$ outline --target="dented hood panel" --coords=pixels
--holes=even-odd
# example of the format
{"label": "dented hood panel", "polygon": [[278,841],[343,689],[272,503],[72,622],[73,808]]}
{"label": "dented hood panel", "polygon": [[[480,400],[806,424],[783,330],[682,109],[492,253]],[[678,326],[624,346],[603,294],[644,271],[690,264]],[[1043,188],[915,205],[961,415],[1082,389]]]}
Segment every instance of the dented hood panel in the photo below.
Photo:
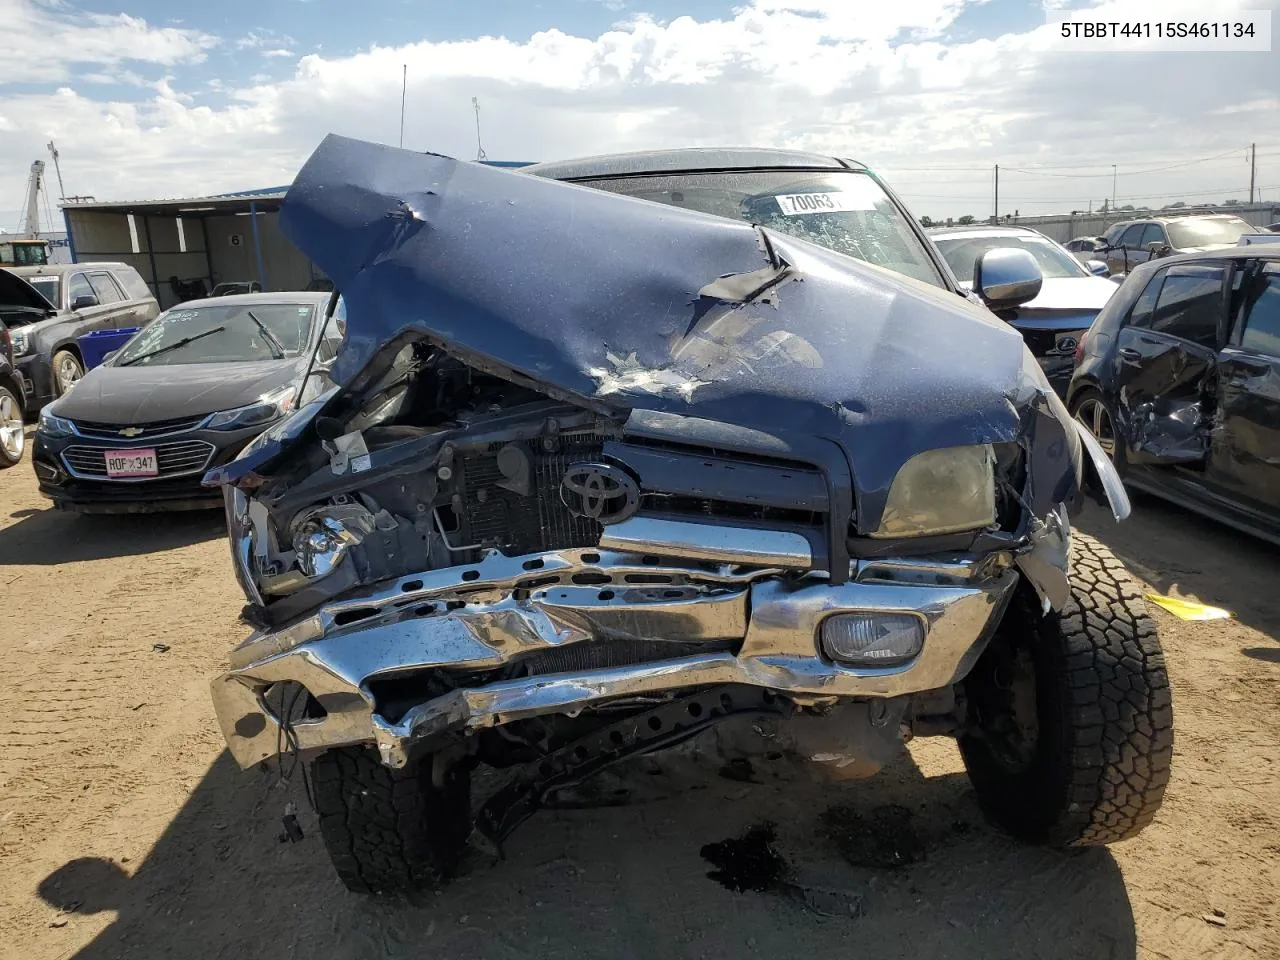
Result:
{"label": "dented hood panel", "polygon": [[288,237],[334,281],[346,300],[348,324],[331,376],[348,390],[359,390],[391,360],[391,346],[424,336],[493,373],[515,372],[600,407],[665,411],[761,429],[783,436],[800,434],[832,440],[846,451],[861,493],[884,493],[900,465],[917,452],[937,447],[1014,440],[1021,421],[1016,406],[1030,401],[1022,339],[1017,332],[956,294],[899,276],[822,248],[743,223],[473,163],[329,136],[306,163],[284,201],[279,224]]}

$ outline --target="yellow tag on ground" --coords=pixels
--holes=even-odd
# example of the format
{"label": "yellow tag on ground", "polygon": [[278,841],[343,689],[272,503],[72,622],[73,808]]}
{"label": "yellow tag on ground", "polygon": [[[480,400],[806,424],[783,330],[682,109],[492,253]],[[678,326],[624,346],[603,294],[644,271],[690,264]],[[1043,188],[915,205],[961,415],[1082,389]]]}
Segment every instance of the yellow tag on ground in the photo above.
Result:
{"label": "yellow tag on ground", "polygon": [[1181,619],[1189,621],[1200,621],[1233,618],[1233,614],[1229,611],[1222,608],[1202,604],[1192,600],[1150,593],[1145,598]]}

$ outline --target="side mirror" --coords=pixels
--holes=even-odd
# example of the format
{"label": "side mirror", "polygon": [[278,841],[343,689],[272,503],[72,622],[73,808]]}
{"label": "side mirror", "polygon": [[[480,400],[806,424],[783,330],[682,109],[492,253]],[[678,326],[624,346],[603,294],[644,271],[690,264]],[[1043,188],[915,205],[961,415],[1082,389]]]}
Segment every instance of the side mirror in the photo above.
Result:
{"label": "side mirror", "polygon": [[98,298],[92,295],[82,295],[75,298],[70,306],[72,310],[79,310],[99,306]]}
{"label": "side mirror", "polygon": [[990,310],[1000,310],[1015,307],[1034,299],[1040,294],[1043,282],[1043,275],[1036,260],[1029,251],[1013,248],[996,248],[985,252],[975,265],[973,287]]}
{"label": "side mirror", "polygon": [[1161,241],[1150,241],[1145,246],[1146,250],[1155,258],[1162,257],[1171,251],[1169,245]]}
{"label": "side mirror", "polygon": [[1110,276],[1110,270],[1107,264],[1100,260],[1092,259],[1087,261],[1086,266],[1093,275],[1105,277]]}

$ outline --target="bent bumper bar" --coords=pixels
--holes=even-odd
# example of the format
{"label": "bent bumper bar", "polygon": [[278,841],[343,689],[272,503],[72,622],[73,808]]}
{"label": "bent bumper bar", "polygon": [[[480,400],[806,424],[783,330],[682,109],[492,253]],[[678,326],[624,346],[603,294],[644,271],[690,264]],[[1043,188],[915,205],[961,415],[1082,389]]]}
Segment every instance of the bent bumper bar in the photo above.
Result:
{"label": "bent bumper bar", "polygon": [[[546,713],[571,712],[613,699],[725,683],[748,684],[798,696],[892,697],[941,688],[963,677],[981,650],[1018,577],[1003,558],[957,558],[936,562],[877,560],[857,564],[848,583],[834,586],[817,574],[782,580],[779,572],[689,562],[657,567],[640,555],[590,551],[511,558],[493,556],[477,565],[425,572],[359,599],[336,602],[282,631],[256,633],[232,653],[232,669],[211,684],[215,708],[231,752],[243,767],[274,756],[284,742],[303,752],[359,743],[376,743],[386,764],[400,767],[416,742],[448,732],[485,727]],[[823,658],[817,645],[821,622],[831,614],[850,613],[914,613],[928,628],[921,653],[902,666],[853,668]],[[444,670],[474,675],[516,664],[538,652],[573,651],[608,640],[679,641],[679,652],[668,659],[460,684],[452,690],[427,681]],[[319,708],[281,728],[282,696],[272,696],[273,684],[299,683]],[[401,692],[421,680],[421,698],[386,719],[376,696],[377,681],[395,679]]]}

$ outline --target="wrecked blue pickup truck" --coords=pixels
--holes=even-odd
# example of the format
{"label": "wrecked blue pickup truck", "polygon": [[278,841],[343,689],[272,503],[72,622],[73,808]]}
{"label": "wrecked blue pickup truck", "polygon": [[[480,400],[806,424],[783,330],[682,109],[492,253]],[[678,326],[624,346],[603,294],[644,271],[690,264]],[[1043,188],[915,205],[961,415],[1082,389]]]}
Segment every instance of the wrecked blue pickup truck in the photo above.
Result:
{"label": "wrecked blue pickup truck", "polygon": [[[898,201],[869,171],[849,162],[778,153],[609,158],[517,173],[330,136],[303,167],[281,209],[281,228],[336,284],[329,308],[344,336],[335,354],[312,362],[330,386],[205,479],[224,489],[234,565],[253,630],[211,689],[231,753],[244,767],[287,754],[309,763],[322,836],[341,879],[356,891],[397,891],[446,878],[469,839],[494,849],[520,821],[609,765],[719,728],[748,754],[791,755],[845,778],[873,773],[913,736],[955,736],[987,814],[1027,842],[1075,847],[1136,835],[1162,803],[1173,745],[1169,685],[1155,628],[1123,567],[1100,543],[1071,531],[1069,517],[1086,494],[1108,502],[1119,520],[1130,507],[1108,458],[1063,408],[1018,334],[965,294]],[[975,289],[996,308],[1035,297],[1040,275],[1021,251],[991,250],[979,267]],[[473,812],[470,776],[481,764],[507,770],[506,782]]]}

